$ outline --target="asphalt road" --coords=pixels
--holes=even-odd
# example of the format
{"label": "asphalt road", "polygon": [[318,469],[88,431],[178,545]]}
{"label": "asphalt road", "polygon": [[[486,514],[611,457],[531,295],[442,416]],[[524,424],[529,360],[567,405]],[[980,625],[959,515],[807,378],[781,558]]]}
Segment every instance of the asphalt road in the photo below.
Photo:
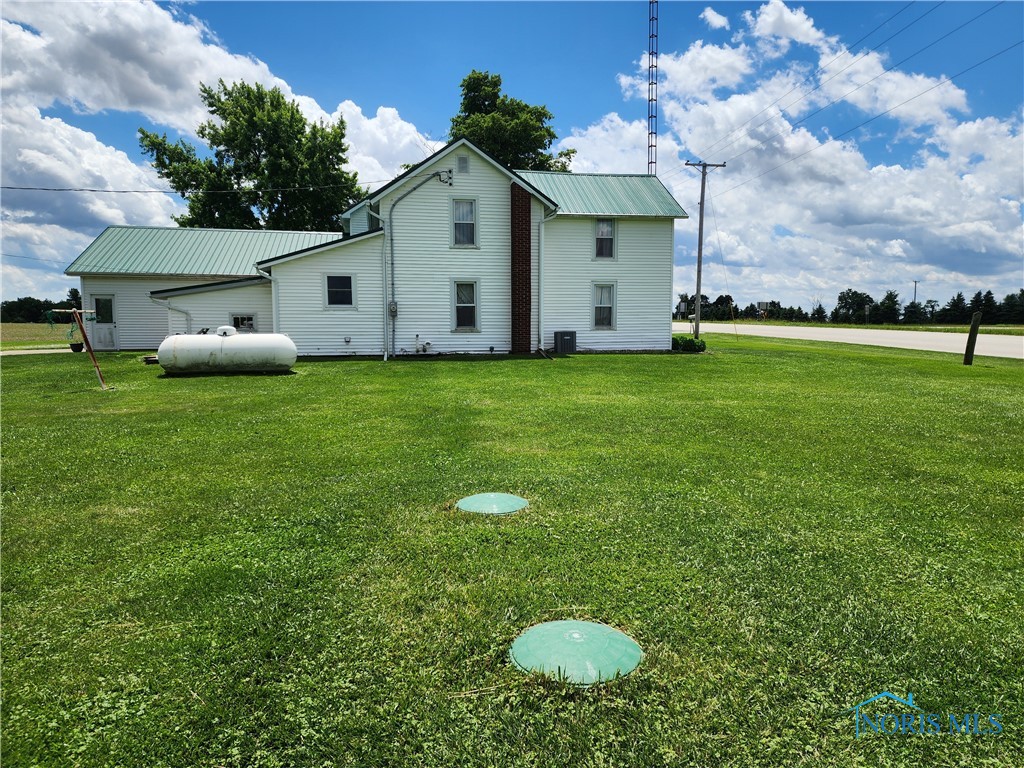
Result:
{"label": "asphalt road", "polygon": [[[965,352],[968,335],[964,333],[954,333],[890,330],[829,328],[741,323],[736,324],[728,323],[702,322],[700,326],[701,336],[722,333],[835,342],[908,349],[956,353],[962,356]],[[1003,357],[1024,360],[1024,337],[1003,335],[979,334],[975,350],[975,356]],[[673,322],[673,331],[679,333],[692,333],[689,322]]]}

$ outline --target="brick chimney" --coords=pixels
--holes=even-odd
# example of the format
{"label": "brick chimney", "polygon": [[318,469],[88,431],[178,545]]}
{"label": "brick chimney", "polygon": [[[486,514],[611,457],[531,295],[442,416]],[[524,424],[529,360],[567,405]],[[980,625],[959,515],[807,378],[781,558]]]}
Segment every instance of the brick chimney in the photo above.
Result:
{"label": "brick chimney", "polygon": [[532,285],[531,262],[531,225],[532,195],[514,181],[511,186],[511,353],[516,354],[527,354],[531,352],[531,293]]}

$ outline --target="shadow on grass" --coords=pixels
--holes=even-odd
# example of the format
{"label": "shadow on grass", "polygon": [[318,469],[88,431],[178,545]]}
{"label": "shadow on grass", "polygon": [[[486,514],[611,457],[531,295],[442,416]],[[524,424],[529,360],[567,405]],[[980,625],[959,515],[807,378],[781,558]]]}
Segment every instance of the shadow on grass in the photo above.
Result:
{"label": "shadow on grass", "polygon": [[158,379],[206,378],[211,377],[280,377],[297,375],[297,372],[293,370],[285,371],[205,371],[183,372],[164,372],[157,376]]}

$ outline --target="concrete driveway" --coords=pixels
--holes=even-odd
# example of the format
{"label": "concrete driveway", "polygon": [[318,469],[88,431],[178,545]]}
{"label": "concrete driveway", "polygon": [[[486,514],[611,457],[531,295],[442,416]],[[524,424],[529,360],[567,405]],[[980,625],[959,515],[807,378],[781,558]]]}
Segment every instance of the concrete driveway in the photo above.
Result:
{"label": "concrete driveway", "polygon": [[[701,335],[729,334],[812,340],[931,351],[948,352],[963,355],[966,347],[968,335],[964,333],[808,327],[798,326],[739,323],[702,322],[700,326]],[[1003,357],[1024,360],[1024,337],[1003,335],[979,334],[975,350],[975,356]],[[673,331],[677,333],[692,333],[689,322],[673,322]]]}

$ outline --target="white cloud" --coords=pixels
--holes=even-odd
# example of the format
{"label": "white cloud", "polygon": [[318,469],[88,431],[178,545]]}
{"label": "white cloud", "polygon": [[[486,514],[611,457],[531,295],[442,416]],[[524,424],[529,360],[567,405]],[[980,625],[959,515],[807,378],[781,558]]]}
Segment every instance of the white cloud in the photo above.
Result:
{"label": "white cloud", "polygon": [[[1002,295],[1020,288],[1024,263],[1021,215],[1024,186],[1021,116],[958,121],[969,109],[966,92],[940,79],[898,69],[882,75],[888,63],[873,53],[851,61],[802,9],[792,10],[777,0],[772,0],[746,16],[747,30],[714,52],[720,61],[744,62],[716,82],[698,59],[708,48],[698,41],[682,54],[671,53],[659,94],[663,128],[676,138],[682,150],[679,164],[659,163],[660,175],[695,218],[680,225],[676,291],[693,293],[695,278],[696,222],[699,175],[679,166],[688,155],[728,165],[709,176],[709,207],[706,218],[703,292],[713,297],[729,291],[738,301],[777,300],[809,309],[813,298],[828,301],[850,286],[879,298],[892,288],[908,301],[914,280],[920,280],[919,299],[934,297],[943,303],[957,290],[991,290]],[[870,116],[891,110],[872,130],[885,132],[916,151],[880,162],[857,142],[872,138],[850,134],[838,140],[795,123],[796,119],[836,98]],[[775,57],[796,45],[826,65],[824,74]],[[796,98],[817,83],[822,87],[797,105]],[[771,45],[746,45],[751,39]]]}
{"label": "white cloud", "polygon": [[11,260],[5,256],[0,262],[2,269],[2,295],[4,301],[28,296],[59,301],[65,298],[69,289],[79,287],[79,278],[70,278],[47,267],[45,263],[19,259]]}
{"label": "white cloud", "polygon": [[[202,22],[176,9],[147,1],[135,3],[86,2],[64,3],[4,3],[2,26],[3,184],[17,186],[123,189],[168,189],[149,166],[134,164],[125,153],[101,143],[95,135],[42,112],[56,105],[65,105],[84,115],[111,111],[140,114],[154,124],[195,139],[194,128],[210,117],[199,96],[199,85],[241,81],[279,88],[312,120],[346,119],[351,165],[364,184],[393,178],[404,163],[420,161],[436,143],[427,140],[393,108],[380,107],[372,118],[364,115],[360,107],[346,100],[330,115],[313,98],[297,93],[258,58],[231,53]],[[171,215],[182,210],[180,203],[170,196],[5,191],[3,198],[3,253],[69,262],[108,224],[173,225]],[[66,282],[56,265],[21,258],[3,261],[3,297],[38,286],[36,295],[57,290]]]}
{"label": "white cloud", "polygon": [[211,41],[205,27],[192,17],[178,18],[156,3],[5,3],[3,29],[4,57],[4,98],[6,103],[29,104],[44,109],[56,103],[67,104],[84,113],[112,110],[141,113],[155,124],[168,126],[184,134],[190,134],[208,115],[197,93],[201,82],[212,86],[220,79],[278,86],[291,97],[287,84],[273,76],[266,64],[256,59],[233,54]]}
{"label": "white cloud", "polygon": [[747,11],[743,15],[753,36],[758,39],[765,53],[772,57],[784,55],[789,49],[792,42],[816,47],[823,45],[828,41],[825,35],[815,27],[813,20],[807,15],[803,8],[791,9],[781,0],[771,0],[759,8],[756,13]]}
{"label": "white cloud", "polygon": [[402,119],[396,109],[389,107],[379,107],[374,117],[367,117],[359,106],[347,99],[340,104],[330,119],[335,120],[340,116],[346,121],[346,141],[350,147],[348,156],[350,165],[359,175],[360,184],[376,188],[401,173],[403,164],[419,162],[441,147],[444,143],[428,140],[412,124]]}
{"label": "white cloud", "polygon": [[[585,129],[573,129],[570,136],[563,138],[555,148],[558,152],[565,149],[576,149],[577,153],[572,162],[572,170],[577,173],[647,173],[646,159],[649,139],[647,120],[624,121],[617,113],[609,113]],[[679,146],[669,135],[658,136],[658,152],[667,157],[678,158]]]}
{"label": "white cloud", "polygon": [[723,29],[730,30],[730,25],[728,19],[715,11],[710,7],[706,7],[700,15],[700,18],[705,21],[709,28],[714,29]]}
{"label": "white cloud", "polygon": [[[661,76],[659,87],[659,99],[665,97],[683,100],[708,98],[715,89],[736,88],[752,71],[749,52],[745,46],[736,47],[709,45],[698,39],[682,54],[667,52],[659,55],[658,66]],[[647,83],[646,64],[638,67],[638,73],[630,77],[620,76],[619,83],[627,96],[646,96]]]}
{"label": "white cloud", "polygon": [[2,253],[30,259],[3,260],[3,298],[11,298],[10,292],[19,289],[31,275],[51,275],[39,278],[40,292],[64,284],[53,275],[60,269],[54,262],[70,263],[105,226],[119,224],[172,225],[171,215],[182,209],[172,196],[154,192],[168,189],[152,169],[134,164],[125,153],[103,144],[95,136],[52,117],[43,117],[35,106],[5,106],[3,112],[4,148],[0,173],[6,186],[26,187],[152,190],[150,194],[111,194],[107,193],[4,190]]}
{"label": "white cloud", "polygon": [[928,77],[920,74],[908,73],[896,69],[886,72],[892,66],[876,53],[836,55],[832,52],[822,53],[821,94],[831,101],[843,101],[853,105],[870,115],[888,113],[909,128],[946,122],[953,111],[964,113],[968,111],[966,93],[951,82],[943,82],[943,78]]}

